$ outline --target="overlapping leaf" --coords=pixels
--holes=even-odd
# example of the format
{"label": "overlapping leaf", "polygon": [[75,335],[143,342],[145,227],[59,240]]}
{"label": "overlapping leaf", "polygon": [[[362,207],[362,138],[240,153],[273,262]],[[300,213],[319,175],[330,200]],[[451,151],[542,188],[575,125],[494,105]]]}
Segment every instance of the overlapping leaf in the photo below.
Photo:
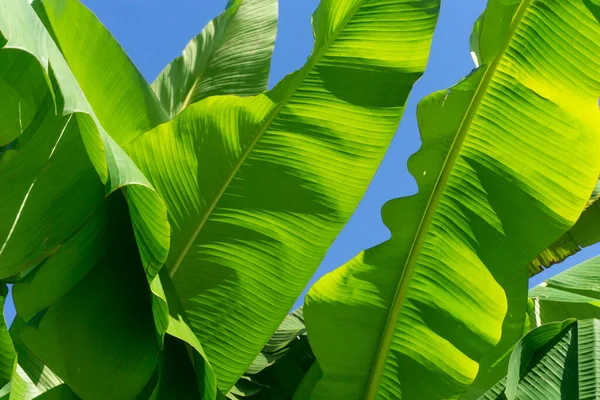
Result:
{"label": "overlapping leaf", "polygon": [[[56,45],[28,4],[14,1],[2,3],[2,16],[0,20],[0,31],[7,40],[2,50],[8,64],[15,65],[25,59],[24,64],[38,64],[38,69],[31,69],[31,75],[44,77],[49,85],[34,88],[44,100],[36,111],[34,120],[18,137],[17,145],[3,155],[2,180],[5,185],[2,214],[6,221],[0,225],[4,237],[2,249],[2,276],[7,277],[35,264],[53,253],[62,243],[79,229],[98,203],[98,195],[102,196],[102,190],[92,189],[94,182],[85,175],[92,165],[105,185],[107,195],[122,187],[129,186],[127,195],[130,201],[136,234],[140,237],[142,258],[149,263],[155,258],[164,258],[168,249],[168,225],[164,206],[145,178],[104,129]],[[66,155],[58,151],[69,145],[78,146],[84,144],[86,152],[80,152],[69,160],[78,168],[65,175]],[[61,201],[47,202],[43,189],[52,190]],[[40,130],[52,132],[48,138],[41,137]],[[22,80],[27,80],[30,76],[18,76]],[[62,117],[53,115],[57,109]],[[149,267],[150,274],[157,272]]]}
{"label": "overlapping leaf", "polygon": [[[0,253],[2,262],[1,275],[7,277],[35,266],[58,251],[62,245],[77,233],[102,204],[104,196],[126,186],[128,199],[136,233],[140,238],[140,249],[150,281],[164,260],[168,249],[168,226],[165,207],[145,178],[110,136],[105,132],[56,45],[28,4],[20,1],[3,2],[0,30],[7,40],[1,52],[12,66],[19,63],[37,65],[37,69],[30,68],[34,84],[36,75],[43,77],[50,84],[34,87],[44,98],[32,122],[18,135],[15,145],[3,154],[0,173],[3,185],[0,230],[4,238]],[[24,81],[31,76],[19,76]]]}
{"label": "overlapping leaf", "polygon": [[[147,83],[126,55],[121,47],[90,11],[76,0],[42,0],[43,7],[38,7],[48,24],[83,91],[108,133],[120,146],[124,145],[157,125],[166,121],[169,117]],[[202,90],[193,96],[207,95],[206,89],[210,86],[217,92],[224,81],[228,81],[227,91],[242,94],[265,89],[256,89],[267,79],[273,39],[276,28],[276,5],[273,0],[263,1],[257,9],[255,0],[233,1],[224,15],[211,22],[204,31],[205,47],[195,47],[193,53],[190,49],[199,43],[197,38],[188,47],[189,53],[182,67],[187,78],[202,83]],[[127,197],[144,266],[154,292],[153,305],[159,333],[163,333],[168,322],[164,291],[158,278],[154,278],[159,268],[163,265],[168,247],[168,225],[163,223],[162,211],[155,207],[154,201],[128,190]],[[260,41],[248,42],[248,31],[254,31],[259,22],[258,32],[266,37]],[[230,80],[241,65],[255,65],[257,69],[246,69],[246,75]],[[177,80],[173,73],[169,73],[170,79],[162,84],[163,89]],[[214,69],[203,63],[216,61],[225,69]],[[186,70],[187,60],[201,63],[191,70]],[[144,218],[148,213],[155,214],[149,218]],[[231,47],[236,53],[233,60]],[[231,69],[232,61],[237,65]],[[219,32],[213,32],[216,25]]]}
{"label": "overlapping leaf", "polygon": [[[165,279],[156,276],[168,250],[168,227],[162,203],[152,190],[142,191],[131,185],[124,190],[142,260],[138,259],[127,228],[129,217],[123,209],[126,203],[113,200],[110,207],[103,199],[102,186],[90,164],[81,140],[79,120],[55,116],[52,109],[55,91],[49,90],[37,115],[37,124],[20,135],[19,142],[3,155],[5,171],[19,178],[12,181],[23,186],[21,195],[14,193],[14,208],[21,207],[19,211],[8,210],[7,215],[16,216],[15,227],[35,231],[42,239],[25,237],[31,242],[22,243],[18,230],[7,235],[24,250],[36,249],[36,253],[28,259],[17,253],[14,260],[30,273],[15,286],[16,305],[21,314],[29,318],[47,307],[52,307],[42,318],[37,335],[46,338],[47,348],[36,348],[36,353],[60,372],[77,392],[91,398],[102,394],[107,388],[93,382],[102,376],[72,374],[81,355],[94,349],[87,346],[99,338],[91,334],[89,343],[80,342],[77,351],[58,350],[62,342],[54,340],[62,334],[54,324],[63,309],[76,306],[93,308],[95,299],[80,299],[74,294],[92,290],[88,276],[111,265],[145,270],[153,292],[153,309],[160,340],[164,331],[191,344],[194,349],[199,395],[206,399],[215,397],[215,378],[204,356],[199,342],[187,326],[174,300],[166,310]],[[39,74],[54,79],[65,78],[94,121],[83,128],[96,127],[102,131],[100,146],[109,144],[109,151],[91,160],[107,164],[104,178],[112,191],[126,184],[143,184],[151,189],[143,177],[115,143],[124,144],[169,118],[152,91],[110,34],[85,7],[75,0],[47,0],[34,2],[34,6],[60,48],[61,54],[29,8],[25,13],[35,26],[34,35],[42,36],[31,41],[52,49],[49,74]],[[147,362],[146,368],[134,371],[126,369],[127,363],[135,362],[135,355],[117,351],[120,357],[110,358],[110,352],[128,341],[109,324],[94,334],[120,336],[120,341],[113,342],[97,356],[103,374],[113,373],[113,380],[125,388],[124,397],[139,389],[144,376],[154,371],[155,361]],[[164,373],[155,384],[143,390],[161,399]],[[73,101],[75,94],[58,87],[58,101]],[[84,321],[60,320],[88,330],[91,315]],[[143,315],[146,298],[138,295],[136,314]],[[114,322],[124,314],[105,311],[107,322]],[[45,212],[49,215],[47,229],[38,229],[46,220],[38,216]],[[27,188],[24,170],[30,175],[35,184]],[[243,31],[250,20],[246,18],[235,26]],[[256,78],[266,80],[267,68],[258,72]],[[63,360],[54,358],[52,352],[66,352]],[[16,27],[26,32],[30,25],[15,23]],[[58,63],[63,74],[57,78],[54,63]],[[49,190],[56,203],[49,203],[46,196]],[[30,343],[37,344],[36,335],[30,332]],[[237,57],[242,64],[250,53]],[[112,362],[121,362],[124,368],[115,368]],[[274,33],[275,26],[261,27]],[[273,18],[272,8],[264,11]],[[38,226],[30,223],[37,218]],[[121,300],[128,301],[131,293]],[[132,248],[122,247],[127,242]],[[212,47],[218,53],[219,45]]]}
{"label": "overlapping leaf", "polygon": [[173,233],[167,265],[194,331],[198,335],[217,374],[220,389],[226,393],[247,368],[287,313],[362,196],[396,129],[411,87],[423,71],[439,6],[438,0],[406,1],[355,0],[344,2],[324,0],[314,15],[315,47],[304,68],[289,76],[270,92],[253,98],[223,96],[211,97],[190,106],[174,119],[128,144],[125,149],[149,178],[167,204]]}
{"label": "overlapping leaf", "polygon": [[352,261],[321,279],[309,292],[304,309],[310,343],[324,375],[312,390],[311,399],[425,399],[458,398],[477,379],[466,398],[477,397],[505,373],[494,364],[517,343],[524,330],[526,309],[527,263],[573,225],[587,202],[599,171],[600,119],[597,100],[600,94],[600,28],[581,0],[555,1],[491,1],[480,25],[479,56],[481,67],[451,90],[435,93],[421,102],[418,112],[424,147],[410,160],[409,167],[420,187],[417,196],[390,201],[383,209],[383,220],[392,232],[391,240],[360,254]]}
{"label": "overlapping leaf", "polygon": [[25,326],[25,322],[21,318],[17,316],[12,323],[10,330],[10,334],[13,341],[16,354],[11,382],[5,388],[6,400],[30,400],[34,399],[39,400],[45,399],[46,400],[56,399],[65,400],[77,400],[79,399],[65,383],[51,370],[38,359],[24,344],[20,337],[21,329]]}
{"label": "overlapping leaf", "polygon": [[[0,169],[3,191],[0,229],[4,235],[0,252],[2,277],[35,267],[39,270],[71,239],[86,246],[95,238],[80,239],[86,223],[108,208],[104,195],[126,186],[135,231],[143,233],[151,246],[141,248],[142,258],[149,259],[155,256],[149,249],[159,250],[165,257],[167,248],[160,245],[169,236],[164,205],[137,168],[104,130],[57,47],[27,2],[12,0],[0,3],[0,31],[5,40],[1,52],[7,62],[37,65],[37,69],[31,68],[31,73],[40,75],[48,84],[36,87],[44,99],[31,122],[17,136],[15,144],[2,154]],[[73,264],[83,260],[87,265],[81,270],[68,265],[63,276],[74,278],[71,272],[76,271],[77,279],[71,279],[40,302],[52,302],[58,300],[46,314],[39,316],[39,326],[48,347],[35,349],[36,356],[56,370],[82,397],[93,398],[100,392],[100,378],[122,384],[126,397],[145,384],[154,368],[151,359],[157,357],[157,342],[151,329],[148,336],[141,336],[132,343],[108,323],[119,323],[120,314],[111,315],[112,310],[103,310],[106,324],[94,330],[94,324],[103,320],[95,315],[62,313],[65,302],[83,307],[103,304],[87,297],[86,289],[76,285],[81,276],[96,276],[95,271],[106,269],[106,254],[116,259],[123,253],[110,246],[100,251],[70,257],[78,246],[66,246],[66,259]],[[82,364],[76,359],[86,352],[76,348],[60,348],[66,343],[60,342],[63,324],[91,328],[88,339],[104,343],[104,347],[90,346],[98,351],[98,364],[103,373],[96,375],[90,372],[78,374],[76,369]],[[127,227],[129,219],[126,203],[121,202],[118,208],[125,212],[102,216]],[[122,259],[131,261],[121,272],[137,273],[132,269],[139,257],[134,241],[123,240],[131,245],[131,252]],[[136,293],[133,287],[112,296],[123,301],[123,311],[137,308],[124,306]],[[147,299],[143,295],[130,304],[142,304],[134,313],[142,317],[148,308]],[[136,364],[140,357],[147,359],[147,367],[140,369]],[[139,343],[129,355],[118,350]],[[143,275],[144,265],[138,261],[137,272]],[[70,298],[57,299],[68,290]],[[114,351],[118,358],[104,357]],[[114,260],[110,264],[113,268],[121,265]],[[150,277],[157,272],[147,267]],[[74,300],[75,292],[83,297]],[[105,296],[112,293],[103,288]],[[114,235],[113,240],[119,239],[121,235]],[[132,230],[122,229],[132,235]],[[85,345],[74,340],[74,344]]]}
{"label": "overlapping leaf", "polygon": [[597,399],[600,395],[600,341],[598,340],[600,331],[600,321],[596,319],[579,320],[570,320],[546,324],[536,328],[525,336],[515,348],[511,356],[507,377],[480,398],[486,400],[545,399],[551,400],[578,399]]}
{"label": "overlapping leaf", "polygon": [[37,9],[47,23],[68,65],[69,73],[84,97],[97,120],[106,131],[112,150],[105,155],[108,164],[115,164],[123,169],[123,177],[109,171],[108,181],[112,190],[127,186],[126,195],[141,256],[150,283],[163,265],[169,248],[169,228],[163,203],[153,190],[139,190],[136,184],[142,184],[151,189],[144,177],[122,153],[120,146],[168,119],[167,115],[149,86],[119,45],[105,28],[97,21],[96,17],[77,0],[41,0]]}
{"label": "overlapping leaf", "polygon": [[127,207],[121,194],[117,193],[108,198],[108,209],[101,212],[100,219],[111,221],[106,237],[98,238],[104,246],[94,251],[81,250],[89,259],[82,260],[82,264],[91,270],[65,294],[21,329],[20,336],[34,355],[47,365],[81,397],[87,399],[104,399],[108,392],[115,399],[133,399],[142,390],[157,367],[159,352],[159,343],[156,338],[150,305],[150,294],[138,253],[132,228],[128,221]]}

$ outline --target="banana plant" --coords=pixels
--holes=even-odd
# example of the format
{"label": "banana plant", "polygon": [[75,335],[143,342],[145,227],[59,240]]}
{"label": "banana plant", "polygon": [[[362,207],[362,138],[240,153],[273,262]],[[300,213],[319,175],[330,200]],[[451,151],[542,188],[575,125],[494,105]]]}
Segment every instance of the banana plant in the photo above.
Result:
{"label": "banana plant", "polygon": [[[170,398],[175,392],[182,398],[216,398],[228,393],[278,326],[362,196],[398,126],[411,87],[424,71],[440,1],[323,1],[314,15],[315,47],[305,66],[264,94],[275,32],[276,0],[231,0],[225,12],[205,28],[150,86],[96,17],[76,0],[7,0],[0,3],[0,89],[7,100],[2,115],[0,177],[2,184],[0,278],[13,280],[15,305],[22,324],[14,325],[21,345],[16,343],[10,396],[51,396],[68,391],[84,399]],[[54,386],[42,386],[34,368],[50,371],[59,379]],[[26,363],[28,351],[39,363]]]}
{"label": "banana plant", "polygon": [[410,399],[477,398],[507,372],[501,360],[523,335],[526,320],[528,263],[575,224],[586,204],[598,178],[600,67],[600,26],[587,1],[575,0],[556,2],[491,0],[475,29],[477,69],[451,89],[430,95],[419,103],[418,116],[423,144],[421,149],[408,163],[420,189],[415,196],[389,201],[382,210],[383,220],[391,232],[391,240],[365,251],[339,269],[323,277],[308,291],[304,311],[309,339],[322,373],[310,392],[309,399]]}

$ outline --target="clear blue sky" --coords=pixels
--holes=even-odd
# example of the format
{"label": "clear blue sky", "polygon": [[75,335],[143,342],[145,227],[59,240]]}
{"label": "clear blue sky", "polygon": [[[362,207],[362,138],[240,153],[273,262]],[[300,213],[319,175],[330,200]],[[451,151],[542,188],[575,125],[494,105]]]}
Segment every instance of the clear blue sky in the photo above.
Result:
{"label": "clear blue sky", "polygon": [[[390,234],[381,222],[380,208],[388,199],[414,194],[418,188],[406,169],[407,158],[421,146],[415,115],[418,101],[431,92],[448,88],[470,72],[474,65],[469,52],[469,36],[474,22],[485,7],[486,0],[445,0],[443,4],[438,25],[435,33],[428,67],[423,77],[416,85],[410,97],[401,126],[362,202],[328,253],[312,281],[342,264],[362,250],[386,240]],[[94,12],[113,34],[149,82],[153,80],[166,64],[179,55],[189,40],[199,32],[207,22],[224,9],[227,0],[82,0]],[[301,67],[312,49],[311,15],[319,0],[281,0],[278,32],[270,78],[270,88],[284,76]],[[545,278],[600,252],[600,246],[596,245],[584,250],[561,265],[537,276],[531,282],[536,284]],[[14,309],[9,302],[6,307],[7,320],[12,321]]]}

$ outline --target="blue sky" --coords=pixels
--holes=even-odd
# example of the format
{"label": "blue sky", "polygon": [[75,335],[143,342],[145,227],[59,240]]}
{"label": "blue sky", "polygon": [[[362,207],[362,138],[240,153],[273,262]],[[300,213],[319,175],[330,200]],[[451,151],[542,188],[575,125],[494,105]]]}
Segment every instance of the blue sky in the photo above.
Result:
{"label": "blue sky", "polygon": [[[386,240],[390,234],[381,222],[380,209],[387,200],[416,193],[417,188],[415,182],[408,172],[406,164],[408,157],[420,147],[419,135],[415,115],[418,101],[431,92],[448,88],[470,72],[474,66],[469,51],[469,37],[473,23],[485,7],[486,0],[453,1],[447,0],[443,3],[438,25],[434,37],[429,63],[425,74],[417,83],[410,97],[400,128],[364,198],[355,213],[329,251],[311,282],[344,263],[362,250]],[[166,64],[179,55],[189,40],[199,32],[207,22],[222,11],[226,4],[227,0],[82,0],[94,12],[113,34],[149,82],[153,80]],[[270,78],[270,87],[274,86],[281,78],[301,67],[312,49],[311,15],[319,0],[281,0],[278,32]],[[536,284],[550,275],[600,252],[600,246],[596,245],[584,250],[561,265],[537,276],[531,282]],[[11,322],[14,315],[12,304],[6,303],[6,319]]]}

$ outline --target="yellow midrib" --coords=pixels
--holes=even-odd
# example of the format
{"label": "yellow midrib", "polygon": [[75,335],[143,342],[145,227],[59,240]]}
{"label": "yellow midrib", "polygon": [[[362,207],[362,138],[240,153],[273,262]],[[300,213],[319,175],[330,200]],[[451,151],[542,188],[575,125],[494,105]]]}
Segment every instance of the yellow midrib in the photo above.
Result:
{"label": "yellow midrib", "polygon": [[301,70],[302,78],[297,80],[297,85],[274,109],[261,128],[252,142],[232,169],[227,179],[207,209],[201,220],[183,250],[174,263],[169,272],[171,277],[175,275],[185,257],[188,252],[221,198],[243,164],[254,149],[264,134],[268,129],[281,110],[288,102],[308,74],[314,67],[319,60],[344,29],[347,24],[354,15],[363,4],[365,0],[359,1],[327,39],[321,47],[311,58],[308,65]]}
{"label": "yellow midrib", "polygon": [[482,99],[507,48],[516,29],[524,15],[527,8],[532,0],[523,0],[515,13],[508,33],[506,42],[502,49],[486,70],[459,128],[439,175],[428,203],[409,253],[390,311],[386,320],[386,324],[380,340],[377,354],[367,384],[365,400],[375,400],[377,395],[387,357],[406,294],[407,294],[420,252],[434,215],[455,161],[458,156],[463,142]]}

